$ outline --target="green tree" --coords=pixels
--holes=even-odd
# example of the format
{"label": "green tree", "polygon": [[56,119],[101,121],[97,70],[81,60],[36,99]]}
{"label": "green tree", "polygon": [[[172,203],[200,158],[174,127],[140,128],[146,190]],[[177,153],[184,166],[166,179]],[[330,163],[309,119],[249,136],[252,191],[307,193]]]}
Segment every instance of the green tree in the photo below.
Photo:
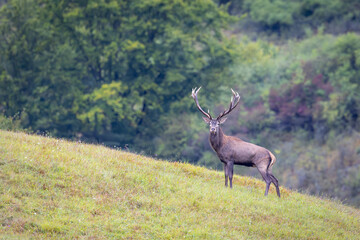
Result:
{"label": "green tree", "polygon": [[[353,128],[359,130],[360,128],[360,110],[359,106],[360,102],[360,38],[357,34],[349,33],[339,37],[334,44],[329,50],[327,56],[329,60],[326,64],[323,71],[325,72],[328,77],[330,82],[334,85],[336,90],[330,97],[331,101],[324,103],[325,110],[324,115],[336,125],[340,125],[344,124],[349,125]],[[331,115],[335,113],[337,116]]]}
{"label": "green tree", "polygon": [[262,24],[266,27],[271,28],[275,30],[279,30],[280,28],[287,27],[292,25],[296,16],[298,12],[299,4],[297,1],[275,0],[274,1],[266,0],[246,0],[244,3],[249,12],[249,14],[254,21]]}
{"label": "green tree", "polygon": [[38,3],[32,0],[20,1],[14,0],[3,6],[1,10],[1,22],[0,26],[1,36],[0,45],[1,65],[0,69],[2,73],[0,78],[1,96],[0,102],[4,112],[8,116],[13,116],[20,113],[23,126],[30,127],[36,131],[48,131],[57,135],[70,136],[76,127],[76,120],[72,111],[72,105],[79,95],[82,86],[78,80],[79,67],[76,61],[76,53],[68,44],[62,41],[61,34],[49,22],[43,22],[41,17],[43,9],[39,7]]}
{"label": "green tree", "polygon": [[183,0],[153,0],[149,1],[99,0],[78,1],[70,0],[33,0],[21,1],[13,0],[3,6],[1,23],[2,35],[5,40],[1,44],[1,51],[3,66],[8,65],[13,68],[2,67],[0,84],[13,90],[1,92],[1,105],[8,117],[21,110],[24,123],[36,130],[49,131],[58,136],[72,136],[81,134],[89,138],[95,138],[101,142],[107,141],[121,145],[126,143],[135,145],[140,149],[155,151],[152,140],[179,114],[189,109],[188,95],[192,87],[202,85],[213,93],[227,77],[227,67],[234,62],[236,54],[233,42],[226,39],[222,31],[234,19],[210,0],[187,1]]}

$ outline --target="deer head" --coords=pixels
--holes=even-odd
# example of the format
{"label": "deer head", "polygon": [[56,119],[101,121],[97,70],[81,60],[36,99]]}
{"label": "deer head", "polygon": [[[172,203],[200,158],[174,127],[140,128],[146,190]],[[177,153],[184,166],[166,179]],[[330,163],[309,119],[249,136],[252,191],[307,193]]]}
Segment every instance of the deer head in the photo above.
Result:
{"label": "deer head", "polygon": [[227,118],[225,116],[230,113],[233,109],[235,109],[239,102],[240,98],[239,94],[232,89],[231,90],[233,95],[231,99],[229,108],[224,110],[217,118],[212,118],[209,111],[209,109],[207,113],[203,110],[199,104],[198,100],[197,95],[201,87],[200,88],[196,88],[192,89],[192,97],[195,101],[196,105],[200,112],[202,112],[205,116],[203,118],[206,123],[209,124],[211,134],[216,134],[219,130],[220,125],[225,122]]}

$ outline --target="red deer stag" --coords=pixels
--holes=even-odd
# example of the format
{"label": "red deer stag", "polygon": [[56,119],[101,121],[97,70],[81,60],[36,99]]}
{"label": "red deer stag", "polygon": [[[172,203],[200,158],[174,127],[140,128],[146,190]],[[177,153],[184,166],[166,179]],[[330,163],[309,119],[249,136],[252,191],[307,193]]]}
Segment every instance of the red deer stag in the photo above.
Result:
{"label": "red deer stag", "polygon": [[222,113],[215,119],[212,118],[209,112],[207,114],[200,106],[198,100],[197,95],[201,87],[192,90],[192,97],[195,101],[196,105],[200,112],[205,115],[204,120],[210,127],[210,135],[209,137],[210,143],[220,160],[220,161],[224,163],[225,181],[225,186],[228,187],[228,178],[230,182],[230,188],[232,188],[233,170],[234,165],[241,165],[249,167],[256,167],[266,183],[265,197],[267,196],[271,182],[275,185],[278,197],[280,197],[280,193],[278,181],[272,173],[272,167],[276,160],[275,156],[268,150],[262,147],[244,141],[238,138],[232,136],[228,136],[224,134],[220,126],[226,120],[225,116],[229,114],[238,105],[240,98],[239,94],[231,89],[233,94],[229,108]]}

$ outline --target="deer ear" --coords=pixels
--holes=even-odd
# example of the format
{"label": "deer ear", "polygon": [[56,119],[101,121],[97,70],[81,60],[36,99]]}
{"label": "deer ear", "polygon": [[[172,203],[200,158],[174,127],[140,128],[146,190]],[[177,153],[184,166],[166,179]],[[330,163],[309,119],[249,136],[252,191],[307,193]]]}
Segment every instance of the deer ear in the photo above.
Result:
{"label": "deer ear", "polygon": [[208,125],[210,123],[210,119],[206,117],[203,117],[203,119]]}
{"label": "deer ear", "polygon": [[228,119],[226,118],[221,118],[219,121],[220,124],[222,124]]}

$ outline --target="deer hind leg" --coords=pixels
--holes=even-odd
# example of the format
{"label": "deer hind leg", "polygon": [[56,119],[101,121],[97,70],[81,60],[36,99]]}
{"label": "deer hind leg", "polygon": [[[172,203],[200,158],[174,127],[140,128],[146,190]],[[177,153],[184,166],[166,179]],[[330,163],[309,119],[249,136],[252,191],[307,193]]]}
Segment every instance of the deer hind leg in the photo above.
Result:
{"label": "deer hind leg", "polygon": [[257,168],[263,178],[266,183],[265,196],[269,195],[268,194],[269,188],[272,181],[270,177],[267,172],[267,167],[265,166],[266,167],[257,166]]}
{"label": "deer hind leg", "polygon": [[275,176],[270,172],[272,171],[269,171],[268,174],[271,179],[271,180],[273,183],[275,185],[278,197],[280,198],[280,193],[278,181]]}

